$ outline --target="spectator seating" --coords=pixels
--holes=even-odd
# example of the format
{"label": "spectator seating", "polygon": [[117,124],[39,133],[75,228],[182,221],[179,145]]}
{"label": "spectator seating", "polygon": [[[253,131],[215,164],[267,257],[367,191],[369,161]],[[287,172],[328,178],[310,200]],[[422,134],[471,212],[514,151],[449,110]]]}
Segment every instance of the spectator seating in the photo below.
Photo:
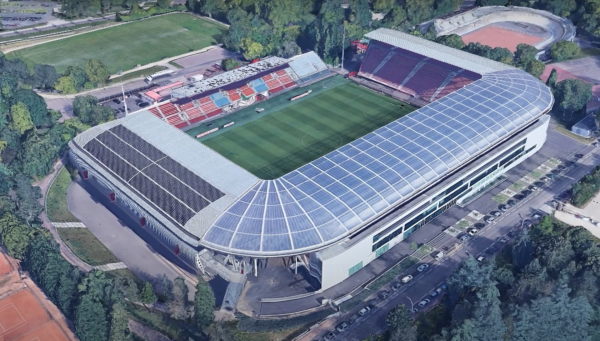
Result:
{"label": "spectator seating", "polygon": [[180,107],[182,111],[185,111],[196,106],[195,105],[192,101],[189,102],[184,104]]}
{"label": "spectator seating", "polygon": [[163,117],[160,112],[159,112],[157,108],[153,107],[149,109],[150,112],[156,116],[162,119]]}
{"label": "spectator seating", "polygon": [[162,114],[166,117],[167,117],[174,114],[179,112],[178,108],[173,104],[169,102],[166,103],[161,105],[158,108]]}
{"label": "spectator seating", "polygon": [[438,99],[482,77],[477,74],[440,61],[431,59],[415,53],[377,41],[371,41],[359,72],[361,76],[427,101]]}

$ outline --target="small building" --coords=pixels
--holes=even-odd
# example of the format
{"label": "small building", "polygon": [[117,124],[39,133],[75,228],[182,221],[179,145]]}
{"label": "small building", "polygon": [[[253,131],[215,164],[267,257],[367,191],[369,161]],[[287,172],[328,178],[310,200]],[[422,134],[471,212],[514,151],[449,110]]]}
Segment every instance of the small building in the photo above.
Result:
{"label": "small building", "polygon": [[587,138],[591,137],[592,135],[597,129],[596,119],[594,115],[588,115],[571,127],[571,131],[575,134]]}

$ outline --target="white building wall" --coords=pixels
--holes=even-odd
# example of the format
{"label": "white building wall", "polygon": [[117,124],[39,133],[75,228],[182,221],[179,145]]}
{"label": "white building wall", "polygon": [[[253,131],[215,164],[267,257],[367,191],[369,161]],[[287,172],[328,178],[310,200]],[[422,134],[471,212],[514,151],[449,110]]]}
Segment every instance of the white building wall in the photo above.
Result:
{"label": "white building wall", "polygon": [[[321,277],[321,290],[325,290],[334,286],[346,279],[350,277],[350,269],[361,262],[363,267],[376,259],[376,251],[372,251],[373,237],[409,214],[414,211],[407,211],[379,229],[362,238],[362,240],[346,248],[342,244],[335,245],[328,249],[319,252],[315,255],[320,258],[322,262]],[[498,176],[513,168],[538,151],[542,147],[546,140],[549,117],[545,116],[540,119],[546,121],[527,135],[527,141],[525,145],[525,151],[534,146],[536,147],[522,156],[503,170]],[[469,173],[465,178],[476,175],[485,169],[483,166],[490,167],[484,163]],[[389,248],[391,248],[403,240],[404,233],[389,241]],[[523,139],[517,139],[514,144],[506,148],[498,153],[498,155],[511,148]],[[335,248],[339,248],[339,252],[335,252]],[[436,194],[430,197],[436,197]],[[419,204],[414,207],[420,207]]]}

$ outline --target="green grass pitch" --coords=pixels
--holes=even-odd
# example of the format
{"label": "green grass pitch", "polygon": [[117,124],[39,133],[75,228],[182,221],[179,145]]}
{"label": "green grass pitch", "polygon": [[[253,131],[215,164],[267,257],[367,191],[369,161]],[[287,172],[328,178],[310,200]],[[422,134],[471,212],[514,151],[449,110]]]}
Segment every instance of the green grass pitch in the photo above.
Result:
{"label": "green grass pitch", "polygon": [[[254,105],[260,107],[271,106],[268,113],[245,123],[236,120],[236,127],[228,128],[217,134],[204,137],[201,142],[262,179],[275,179],[372,131],[415,110],[415,108],[398,101],[363,88],[338,76],[305,88],[300,88],[261,103]],[[289,102],[289,97],[306,92],[310,87],[314,92],[298,101]],[[201,128],[187,132],[192,135],[211,128]],[[337,83],[328,88],[323,87],[323,83],[330,84]],[[243,110],[253,111],[254,107]],[[231,122],[236,117],[228,117]]]}
{"label": "green grass pitch", "polygon": [[226,28],[215,23],[186,14],[171,14],[125,24],[88,33],[15,51],[8,54],[8,58],[18,57],[25,61],[31,69],[37,63],[54,65],[58,72],[62,72],[69,66],[84,66],[85,60],[95,58],[100,59],[109,69],[112,74],[116,74],[122,67],[123,71],[135,68],[138,64],[143,65],[203,48],[218,43],[226,32]]}

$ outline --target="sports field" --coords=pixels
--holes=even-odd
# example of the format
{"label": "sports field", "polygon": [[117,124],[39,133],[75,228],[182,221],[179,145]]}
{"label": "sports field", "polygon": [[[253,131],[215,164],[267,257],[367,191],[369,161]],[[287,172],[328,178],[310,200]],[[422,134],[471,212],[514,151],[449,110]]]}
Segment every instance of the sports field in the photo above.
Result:
{"label": "sports field", "polygon": [[[255,105],[266,109],[262,114],[253,114],[260,117],[245,123],[236,119],[236,126],[227,128],[218,134],[206,136],[201,142],[262,179],[273,179],[279,177],[380,127],[416,109],[393,99],[365,89],[339,76],[309,86],[297,89]],[[313,90],[312,94],[291,103],[288,99],[309,89]],[[254,110],[254,106],[245,110]],[[230,122],[236,117],[229,117]],[[188,131],[193,137],[194,132]]]}
{"label": "sports field", "polygon": [[41,63],[54,65],[58,72],[63,72],[67,67],[76,65],[83,67],[85,60],[95,58],[100,59],[109,69],[112,74],[116,74],[121,68],[125,71],[134,68],[139,64],[143,65],[203,48],[220,42],[227,29],[215,23],[187,14],[177,13],[133,22],[39,45],[9,53],[7,58],[16,57],[21,58],[31,67],[37,63]]}

